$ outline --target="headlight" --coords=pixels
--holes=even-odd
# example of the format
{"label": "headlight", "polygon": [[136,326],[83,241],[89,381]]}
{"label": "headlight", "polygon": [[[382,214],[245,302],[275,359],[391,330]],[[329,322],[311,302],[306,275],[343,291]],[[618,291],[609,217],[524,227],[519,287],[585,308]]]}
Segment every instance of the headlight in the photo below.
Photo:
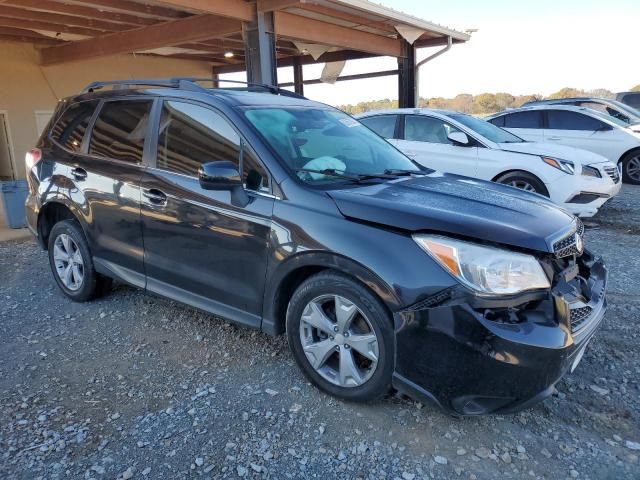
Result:
{"label": "headlight", "polygon": [[492,247],[485,246],[441,236],[422,234],[413,235],[413,238],[421,248],[431,256],[444,268],[466,286],[481,294],[488,295],[509,295],[529,290],[544,289],[550,288],[550,283],[539,262],[533,256]]}
{"label": "headlight", "polygon": [[602,178],[600,171],[596,168],[589,166],[584,166],[583,164],[582,169],[582,174],[583,176],[587,176],[599,178]]}
{"label": "headlight", "polygon": [[557,159],[550,157],[543,156],[542,159],[545,163],[549,165],[562,171],[567,174],[573,175],[575,170],[574,163],[570,161]]}

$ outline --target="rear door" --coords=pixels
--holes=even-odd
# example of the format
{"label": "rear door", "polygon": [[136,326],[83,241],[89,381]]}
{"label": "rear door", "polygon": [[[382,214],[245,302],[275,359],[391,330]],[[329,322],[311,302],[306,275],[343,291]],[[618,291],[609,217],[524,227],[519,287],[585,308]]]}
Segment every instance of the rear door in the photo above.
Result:
{"label": "rear door", "polygon": [[495,119],[491,120],[491,123],[503,128],[528,141],[537,142],[544,142],[543,119],[542,111],[538,110],[526,110],[524,111],[509,113]]}
{"label": "rear door", "polygon": [[[157,107],[154,137],[154,162],[142,178],[142,220],[145,250],[144,262],[147,276],[147,289],[247,325],[259,328],[274,197],[270,193],[269,175],[237,131],[222,114],[208,106],[184,101],[165,100]],[[221,160],[233,161],[242,172],[251,202],[245,206],[234,204],[229,191],[203,190],[198,183],[197,172],[201,164]]]}
{"label": "rear door", "polygon": [[566,110],[547,110],[546,127],[544,131],[544,138],[546,142],[560,144],[587,150],[609,157],[612,151],[616,150],[616,138],[615,131],[602,121],[582,113]]}
{"label": "rear door", "polygon": [[[143,158],[148,145],[145,141],[149,127],[149,116],[153,100],[148,98],[129,98],[103,101],[89,121],[84,113],[79,115],[72,121],[79,127],[61,133],[57,140],[69,150],[78,149],[69,159],[66,175],[74,184],[69,190],[72,202],[81,208],[87,222],[87,234],[97,271],[114,274],[134,285],[144,287],[143,252],[140,219],[140,180],[145,169]],[[64,127],[57,122],[51,136],[57,135],[55,130]],[[89,127],[89,135],[79,134]]]}
{"label": "rear door", "polygon": [[476,176],[478,147],[474,145],[470,146],[463,146],[455,145],[448,138],[449,133],[459,130],[454,126],[440,118],[421,115],[405,115],[401,137],[398,141],[398,147],[410,157],[422,165],[434,169],[445,172],[468,176]]}

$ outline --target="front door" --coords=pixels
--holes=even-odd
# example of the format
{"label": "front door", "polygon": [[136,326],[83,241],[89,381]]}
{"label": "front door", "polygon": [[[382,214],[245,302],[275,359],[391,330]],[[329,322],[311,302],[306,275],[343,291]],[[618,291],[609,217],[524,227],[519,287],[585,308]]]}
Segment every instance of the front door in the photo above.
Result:
{"label": "front door", "polygon": [[455,145],[448,138],[449,132],[460,131],[448,123],[438,118],[421,115],[406,115],[404,121],[404,132],[403,139],[397,141],[398,148],[410,157],[422,165],[439,171],[472,177],[476,175],[478,147],[474,146],[463,146]]}
{"label": "front door", "polygon": [[[272,213],[274,198],[268,194],[269,180],[266,172],[229,122],[218,112],[198,104],[168,100],[163,103],[158,122],[156,164],[146,172],[142,180],[142,219],[145,253],[144,262],[149,290],[238,322],[256,327],[260,326],[262,302]],[[202,189],[196,176],[200,164],[220,160],[234,161],[243,173],[250,201],[247,205],[234,204],[229,191],[211,191]]]}

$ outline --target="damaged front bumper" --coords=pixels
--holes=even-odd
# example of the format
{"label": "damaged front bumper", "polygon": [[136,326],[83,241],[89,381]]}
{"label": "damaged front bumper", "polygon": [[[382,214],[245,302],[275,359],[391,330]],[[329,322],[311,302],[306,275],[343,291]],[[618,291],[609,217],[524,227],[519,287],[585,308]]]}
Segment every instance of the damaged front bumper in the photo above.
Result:
{"label": "damaged front bumper", "polygon": [[549,291],[528,293],[511,298],[479,298],[461,285],[425,299],[409,308],[395,314],[396,330],[396,366],[394,374],[394,388],[415,398],[432,401],[445,410],[458,415],[473,415],[514,412],[533,405],[551,394],[554,386],[566,372],[575,369],[606,311],[606,294],[607,270],[602,260],[596,260],[586,251],[579,259],[570,261],[548,260],[545,266],[554,276],[553,286]]}

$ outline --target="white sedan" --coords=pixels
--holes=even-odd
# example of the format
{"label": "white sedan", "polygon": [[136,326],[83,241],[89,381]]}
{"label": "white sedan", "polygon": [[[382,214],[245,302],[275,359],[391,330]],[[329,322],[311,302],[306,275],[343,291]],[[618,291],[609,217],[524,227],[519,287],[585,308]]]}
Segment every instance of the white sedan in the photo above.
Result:
{"label": "white sedan", "polygon": [[425,109],[396,109],[370,112],[356,116],[361,122],[389,141],[407,155],[422,165],[437,170],[502,183],[546,196],[576,215],[583,217],[593,216],[604,202],[618,193],[621,187],[620,174],[616,165],[602,156],[587,151],[560,145],[528,142],[513,134],[482,120],[469,115],[449,111]]}
{"label": "white sedan", "polygon": [[507,111],[491,116],[488,121],[527,140],[570,146],[588,150],[601,155],[621,166],[624,181],[628,183],[640,184],[640,124],[629,124],[624,121],[590,108],[562,105],[537,105]]}

